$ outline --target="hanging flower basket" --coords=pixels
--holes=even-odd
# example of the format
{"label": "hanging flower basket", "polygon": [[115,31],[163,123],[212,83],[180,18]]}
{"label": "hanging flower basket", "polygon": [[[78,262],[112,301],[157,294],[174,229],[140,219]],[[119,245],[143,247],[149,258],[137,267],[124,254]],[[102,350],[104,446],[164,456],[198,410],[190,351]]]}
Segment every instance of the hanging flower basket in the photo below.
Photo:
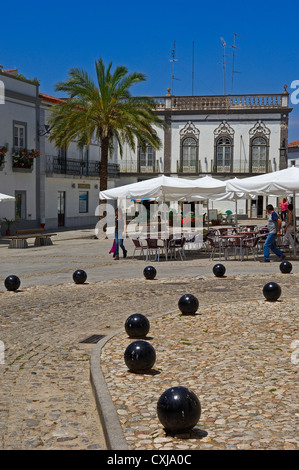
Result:
{"label": "hanging flower basket", "polygon": [[20,148],[12,154],[13,168],[16,168],[31,169],[33,165],[34,159],[39,157],[41,156],[40,152],[36,149],[27,150],[27,149]]}

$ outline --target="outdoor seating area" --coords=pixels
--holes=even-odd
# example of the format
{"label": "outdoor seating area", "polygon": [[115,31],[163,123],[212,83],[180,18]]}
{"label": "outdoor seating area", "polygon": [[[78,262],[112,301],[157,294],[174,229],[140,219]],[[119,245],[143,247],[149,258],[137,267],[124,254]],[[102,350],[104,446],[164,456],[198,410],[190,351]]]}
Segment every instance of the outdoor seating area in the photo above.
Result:
{"label": "outdoor seating area", "polygon": [[[263,225],[246,224],[237,226],[219,227],[206,229],[200,244],[193,243],[200,234],[197,232],[184,233],[164,236],[160,234],[153,238],[132,237],[132,241],[134,245],[133,258],[138,258],[147,261],[170,261],[178,259],[182,261],[193,258],[208,258],[211,260],[231,260],[242,261],[247,260],[258,261],[263,255],[263,247],[268,234],[268,229]],[[284,231],[282,228],[282,234],[277,240],[277,246],[287,255],[292,256],[293,250],[290,245],[284,243]],[[296,235],[296,248],[299,243],[299,230]]]}

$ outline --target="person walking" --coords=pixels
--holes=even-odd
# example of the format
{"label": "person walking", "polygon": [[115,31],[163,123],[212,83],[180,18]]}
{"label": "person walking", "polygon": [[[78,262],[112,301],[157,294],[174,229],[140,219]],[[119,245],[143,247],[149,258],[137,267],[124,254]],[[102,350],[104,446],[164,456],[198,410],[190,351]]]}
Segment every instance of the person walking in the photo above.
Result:
{"label": "person walking", "polygon": [[283,245],[291,245],[294,250],[295,245],[294,236],[294,229],[293,208],[293,204],[289,204],[287,208],[287,212],[285,222],[286,220],[285,230],[285,234],[283,240]]}
{"label": "person walking", "polygon": [[127,251],[124,246],[123,241],[124,236],[125,238],[126,232],[126,221],[125,217],[120,209],[116,208],[115,213],[115,245],[114,260],[119,260],[119,248],[120,246],[123,252],[123,256],[125,259],[127,255]]}
{"label": "person walking", "polygon": [[283,202],[280,204],[281,210],[281,220],[284,221],[286,217],[287,209],[288,205],[290,204],[288,203],[286,198],[283,198]]}
{"label": "person walking", "polygon": [[276,239],[280,234],[281,224],[281,220],[278,215],[274,210],[274,207],[270,204],[266,206],[267,213],[269,214],[268,225],[268,229],[269,233],[265,242],[264,247],[264,258],[263,262],[270,262],[270,250],[278,256],[280,260],[284,260],[285,256],[276,246]]}

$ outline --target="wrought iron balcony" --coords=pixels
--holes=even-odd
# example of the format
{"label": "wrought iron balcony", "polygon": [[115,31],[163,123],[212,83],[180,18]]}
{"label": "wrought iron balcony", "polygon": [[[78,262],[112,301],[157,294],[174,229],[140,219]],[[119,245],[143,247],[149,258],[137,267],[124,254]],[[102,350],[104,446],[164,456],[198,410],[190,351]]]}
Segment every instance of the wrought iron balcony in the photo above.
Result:
{"label": "wrought iron balcony", "polygon": [[[81,176],[100,177],[101,162],[93,160],[88,161],[84,161],[75,159],[64,158],[52,156],[46,156],[46,172],[48,175],[55,174],[63,174],[75,176]],[[112,178],[119,177],[119,164],[108,163],[108,177]]]}

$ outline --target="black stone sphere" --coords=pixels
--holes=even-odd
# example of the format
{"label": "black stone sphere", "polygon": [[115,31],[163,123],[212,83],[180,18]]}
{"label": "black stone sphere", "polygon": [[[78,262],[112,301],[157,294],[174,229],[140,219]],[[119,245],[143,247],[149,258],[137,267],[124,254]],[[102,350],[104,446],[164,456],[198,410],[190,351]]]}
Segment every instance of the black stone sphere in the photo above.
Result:
{"label": "black stone sphere", "polygon": [[141,338],[146,336],[149,331],[150,327],[150,324],[148,319],[144,315],[136,313],[137,314],[133,314],[128,317],[125,323],[125,330],[129,337],[134,338]]}
{"label": "black stone sphere", "polygon": [[199,421],[201,413],[201,406],[198,397],[190,389],[180,386],[173,387],[165,391],[160,397],[157,404],[157,411],[158,417],[166,432],[169,433],[182,433],[191,430]]}
{"label": "black stone sphere", "polygon": [[76,284],[81,284],[85,283],[86,279],[87,279],[87,275],[85,271],[78,269],[80,270],[76,270],[73,274],[73,279]]}
{"label": "black stone sphere", "polygon": [[199,306],[199,302],[197,298],[192,294],[185,294],[180,298],[178,302],[178,306],[182,314],[186,315],[195,314]]}
{"label": "black stone sphere", "polygon": [[213,272],[216,277],[223,277],[226,271],[226,269],[224,265],[220,264],[216,264],[213,268]]}
{"label": "black stone sphere", "polygon": [[282,261],[280,265],[280,271],[283,273],[290,273],[292,270],[292,264],[288,261]]}
{"label": "black stone sphere", "polygon": [[267,301],[276,301],[281,295],[281,288],[277,283],[273,282],[270,282],[266,284],[263,289],[263,294]]}
{"label": "black stone sphere", "polygon": [[141,340],[133,341],[125,350],[124,357],[125,363],[129,370],[133,372],[140,373],[149,371],[153,366],[156,360],[156,355],[155,350],[149,342]]}
{"label": "black stone sphere", "polygon": [[155,278],[156,274],[157,273],[155,268],[152,266],[147,266],[144,270],[143,272],[144,276],[147,280],[153,280]]}
{"label": "black stone sphere", "polygon": [[18,276],[14,275],[11,275],[6,278],[4,283],[7,290],[10,291],[16,291],[20,286],[21,282]]}

